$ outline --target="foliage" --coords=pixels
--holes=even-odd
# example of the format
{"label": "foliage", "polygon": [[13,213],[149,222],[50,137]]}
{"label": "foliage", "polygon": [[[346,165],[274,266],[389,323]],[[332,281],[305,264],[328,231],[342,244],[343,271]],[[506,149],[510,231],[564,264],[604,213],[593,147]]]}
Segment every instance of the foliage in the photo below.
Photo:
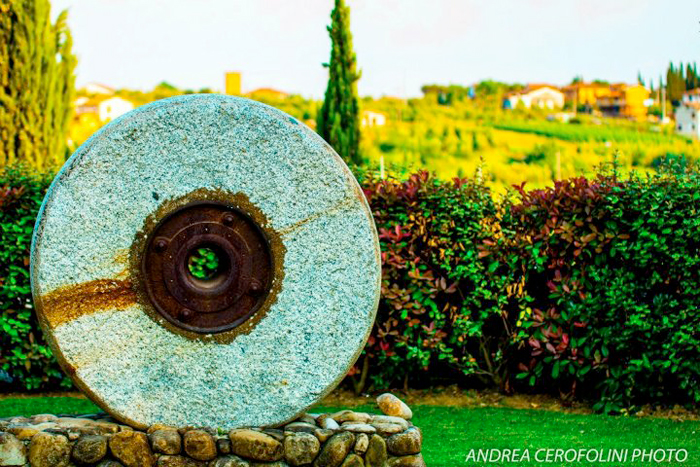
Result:
{"label": "foliage", "polygon": [[356,69],[357,60],[352,44],[352,36],[350,30],[350,11],[343,0],[335,0],[335,7],[331,14],[332,22],[328,29],[332,43],[331,55],[329,63],[323,66],[329,67],[329,79],[323,104],[317,116],[317,131],[338,153],[347,163],[359,164],[363,161],[359,151],[360,135],[359,106],[357,94],[357,82],[361,75]]}
{"label": "foliage", "polygon": [[220,262],[220,257],[214,249],[207,247],[199,248],[189,256],[188,263],[188,269],[191,275],[196,278],[201,280],[205,280],[213,278],[219,270]]}
{"label": "foliage", "polygon": [[586,395],[597,403],[593,407],[604,412],[616,412],[649,402],[662,403],[669,401],[694,405],[700,402],[699,328],[700,281],[698,247],[700,243],[700,176],[694,172],[683,174],[675,172],[643,179],[634,176],[621,182],[613,173],[590,180],[579,178],[558,182],[552,188],[528,191],[518,187],[519,201],[502,221],[503,228],[513,232],[510,242],[484,243],[483,252],[498,261],[513,265],[512,274],[522,274],[524,286],[520,308],[518,341],[526,344],[527,352],[521,356],[519,378],[540,389],[548,388],[569,397]]}
{"label": "foliage", "polygon": [[[689,161],[670,157],[655,176],[620,178],[616,166],[593,179],[571,178],[544,189],[525,190],[521,184],[507,197],[495,202],[480,170],[475,177],[444,182],[420,171],[404,180],[377,180],[369,170],[360,177],[379,232],[383,265],[382,296],[375,326],[361,359],[349,375],[356,389],[458,383],[471,387],[497,387],[503,391],[533,391],[591,400],[599,411],[620,412],[648,403],[697,405],[700,401],[700,271],[700,176]],[[0,255],[0,325],[0,379],[13,379],[13,388],[48,389],[67,383],[41,337],[32,310],[28,272],[29,243],[34,220],[48,182],[45,177],[29,176],[17,169],[7,169],[0,177]],[[194,265],[203,276],[216,267],[211,252],[203,251]]]}
{"label": "foliage", "polygon": [[0,165],[22,162],[40,169],[55,168],[66,159],[66,135],[71,112],[74,92],[74,71],[77,61],[72,52],[72,39],[67,23],[67,12],[63,11],[52,25],[50,18],[50,4],[48,0],[0,0]]}
{"label": "foliage", "polygon": [[[386,118],[385,124],[361,126],[361,145],[362,163],[371,171],[384,167],[386,173],[401,177],[419,170],[434,172],[439,179],[448,180],[475,172],[482,162],[489,174],[485,182],[495,195],[503,194],[511,185],[527,181],[529,187],[539,188],[549,185],[556,179],[592,174],[597,167],[609,162],[615,153],[619,153],[622,172],[636,171],[655,173],[658,161],[672,153],[692,161],[700,160],[700,144],[673,134],[673,128],[648,122],[636,122],[610,118],[599,118],[581,113],[569,123],[544,121],[552,111],[539,109],[505,111],[500,107],[503,93],[523,86],[492,81],[483,81],[470,87],[433,85],[425,86],[426,95],[421,98],[404,99],[386,96],[378,99],[367,97],[361,99],[361,109],[382,113]],[[253,92],[247,96],[278,108],[314,128],[319,102],[295,94],[281,98]],[[194,92],[190,90],[169,90],[162,85],[149,92],[119,90],[115,93],[139,105],[161,97]],[[99,127],[99,122],[86,119],[74,119],[70,137],[77,146]],[[558,163],[544,163],[526,156],[551,145],[557,145]]]}
{"label": "foliage", "polygon": [[700,301],[700,257],[697,253],[700,242],[700,175],[671,160],[672,166],[660,175],[644,178],[634,176],[621,180],[615,172],[589,180],[581,177],[558,182],[551,188],[526,191],[521,184],[514,196],[493,204],[482,185],[472,181],[438,182],[420,173],[403,182],[371,180],[364,185],[379,228],[384,265],[382,298],[376,327],[366,351],[366,360],[353,373],[367,372],[375,387],[400,384],[435,384],[446,380],[475,386],[481,383],[507,390],[551,391],[566,398],[583,397],[592,400],[599,411],[617,412],[649,403],[675,402],[694,405],[700,402],[700,345],[698,305]]}
{"label": "foliage", "polygon": [[697,73],[697,68],[695,63],[692,64],[688,63],[684,70],[683,62],[676,68],[672,62],[667,70],[666,78],[667,98],[675,105],[679,104],[683,95],[686,91],[700,87],[700,77]]}
{"label": "foliage", "polygon": [[505,287],[510,278],[498,276],[493,264],[479,260],[477,246],[491,235],[481,222],[487,217],[495,215],[496,206],[488,189],[474,179],[457,179],[452,182],[441,182],[420,171],[405,181],[369,179],[364,183],[364,190],[374,214],[382,246],[383,273],[382,296],[375,330],[367,347],[363,370],[368,372],[368,359],[372,362],[371,376],[374,386],[421,384],[441,373],[445,380],[471,378],[478,385],[504,385],[507,371],[505,350],[511,330],[500,313],[507,298],[495,292]]}
{"label": "foliage", "polygon": [[15,168],[9,168],[0,173],[0,372],[3,382],[27,389],[36,389],[70,385],[69,381],[59,369],[55,360],[44,340],[34,313],[30,287],[29,269],[30,247],[32,234],[37,214],[50,180],[47,176],[27,175],[27,171]]}
{"label": "foliage", "polygon": [[494,124],[495,128],[504,130],[536,134],[568,141],[581,142],[585,141],[608,142],[638,142],[660,144],[686,139],[678,136],[657,133],[610,125],[597,125],[575,124],[541,121],[518,121],[514,120]]}

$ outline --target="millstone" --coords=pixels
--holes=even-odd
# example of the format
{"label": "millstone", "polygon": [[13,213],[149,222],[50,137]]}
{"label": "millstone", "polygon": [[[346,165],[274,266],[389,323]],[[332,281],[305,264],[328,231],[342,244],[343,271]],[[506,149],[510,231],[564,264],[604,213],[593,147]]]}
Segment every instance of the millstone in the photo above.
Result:
{"label": "millstone", "polygon": [[169,99],[141,107],[109,124],[87,141],[62,168],[44,201],[34,234],[31,270],[34,299],[43,330],[62,367],[80,389],[116,418],[141,428],[157,423],[229,428],[278,425],[294,418],[332,389],[342,379],[360,353],[372,327],[379,296],[381,272],[378,241],[372,217],[359,185],[336,153],[316,133],[283,112],[245,99],[214,95],[197,95]]}

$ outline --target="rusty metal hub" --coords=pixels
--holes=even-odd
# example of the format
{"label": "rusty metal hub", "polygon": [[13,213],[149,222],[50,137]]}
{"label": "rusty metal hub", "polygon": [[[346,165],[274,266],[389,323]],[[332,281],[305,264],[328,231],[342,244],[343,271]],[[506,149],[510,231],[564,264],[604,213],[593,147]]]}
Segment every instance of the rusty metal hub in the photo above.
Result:
{"label": "rusty metal hub", "polygon": [[[271,288],[273,264],[269,245],[262,230],[245,213],[221,203],[208,201],[188,204],[165,217],[156,227],[147,239],[145,251],[142,257],[141,270],[147,295],[155,309],[172,324],[189,331],[206,334],[226,331],[243,323],[256,312],[265,300]],[[192,256],[203,249],[215,256],[216,267],[205,275],[194,275],[191,269]]]}

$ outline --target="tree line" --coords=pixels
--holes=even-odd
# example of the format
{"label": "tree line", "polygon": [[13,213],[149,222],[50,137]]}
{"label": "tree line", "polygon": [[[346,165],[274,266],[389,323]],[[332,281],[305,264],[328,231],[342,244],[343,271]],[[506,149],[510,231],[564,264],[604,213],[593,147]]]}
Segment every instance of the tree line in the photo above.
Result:
{"label": "tree line", "polygon": [[671,62],[666,74],[666,85],[667,99],[671,101],[674,105],[678,105],[680,102],[684,93],[690,90],[700,87],[700,76],[698,75],[696,63],[689,63],[684,66],[681,62],[677,67]]}

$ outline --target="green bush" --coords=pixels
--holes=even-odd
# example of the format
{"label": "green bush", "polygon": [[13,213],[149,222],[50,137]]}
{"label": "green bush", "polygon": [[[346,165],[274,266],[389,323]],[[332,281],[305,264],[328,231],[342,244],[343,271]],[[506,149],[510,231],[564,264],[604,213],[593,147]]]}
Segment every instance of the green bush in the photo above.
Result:
{"label": "green bush", "polygon": [[51,180],[48,176],[29,175],[27,171],[20,168],[11,168],[0,172],[0,330],[0,380],[10,387],[31,390],[70,386],[70,381],[62,373],[44,340],[35,316],[31,296],[29,272],[30,248],[32,234],[38,210]]}
{"label": "green bush", "polygon": [[514,241],[484,248],[497,259],[514,265],[513,274],[521,271],[524,283],[518,339],[528,349],[520,355],[518,378],[541,390],[547,388],[553,392],[593,399],[596,410],[614,412],[648,403],[674,403],[697,404],[700,400],[700,223],[700,178],[697,173],[671,174],[644,179],[633,177],[620,182],[613,176],[600,176],[597,180],[576,179],[559,182],[552,188],[527,192],[520,188],[518,202],[512,205],[508,217],[503,219],[503,228],[511,231]]}
{"label": "green bush", "polygon": [[[442,182],[421,171],[404,180],[379,180],[365,172],[362,184],[374,215],[380,237],[383,265],[382,296],[374,329],[363,355],[348,377],[356,389],[459,383],[469,387],[495,387],[505,391],[549,392],[565,397],[591,400],[598,411],[617,412],[650,403],[697,405],[700,401],[700,174],[673,163],[663,174],[647,178],[618,179],[615,174],[559,181],[551,188],[529,191],[520,186],[508,197],[497,202],[478,178]],[[41,337],[32,309],[28,273],[31,232],[48,180],[12,168],[0,174],[0,324],[0,380],[11,380],[10,389],[46,390],[69,385]]]}
{"label": "green bush", "polygon": [[481,184],[465,179],[443,182],[430,177],[425,171],[413,175],[406,181],[368,179],[364,183],[364,190],[372,209],[381,242],[383,266],[382,294],[375,331],[371,337],[363,358],[351,374],[359,391],[369,374],[375,388],[399,384],[416,385],[439,381],[450,382],[468,377],[475,384],[501,386],[506,381],[507,365],[505,350],[510,339],[509,330],[501,315],[506,298],[497,293],[509,279],[495,273],[498,264],[479,259],[477,247],[491,235],[482,221],[489,216],[495,216],[497,207],[488,189]]}

